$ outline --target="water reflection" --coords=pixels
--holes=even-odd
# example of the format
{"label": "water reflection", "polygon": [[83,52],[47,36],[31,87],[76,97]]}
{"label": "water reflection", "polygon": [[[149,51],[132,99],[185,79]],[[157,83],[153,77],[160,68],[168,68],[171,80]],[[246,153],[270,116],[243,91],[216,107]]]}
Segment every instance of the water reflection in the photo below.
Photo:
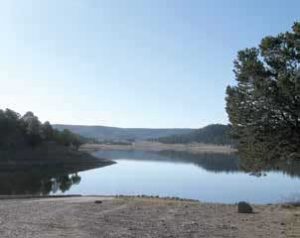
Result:
{"label": "water reflection", "polygon": [[227,173],[246,172],[250,175],[257,176],[267,175],[265,172],[273,172],[278,171],[288,175],[292,177],[300,177],[300,161],[279,161],[267,164],[266,162],[263,166],[260,162],[259,167],[254,163],[248,160],[240,159],[237,154],[214,154],[210,153],[204,154],[196,154],[184,152],[172,151],[149,152],[141,151],[99,151],[94,153],[96,156],[116,160],[128,159],[138,161],[150,161],[169,162],[176,163],[193,164],[206,170],[207,171],[217,173],[225,172]]}
{"label": "water reflection", "polygon": [[240,171],[239,166],[240,161],[239,160],[238,156],[234,154],[200,154],[202,155],[183,152],[165,151],[159,152],[164,157],[174,161],[174,160],[185,163],[192,163],[208,171],[215,172],[215,173],[224,172],[236,172]]}
{"label": "water reflection", "polygon": [[78,174],[79,172],[94,168],[97,168],[94,166],[86,166],[82,167],[82,165],[77,167],[76,165],[68,166],[53,166],[34,166],[28,170],[28,166],[19,166],[15,168],[5,169],[7,170],[2,169],[0,172],[0,195],[45,195],[57,193],[64,192],[68,191],[73,185],[77,185],[81,182],[81,178]]}
{"label": "water reflection", "polygon": [[293,162],[281,163],[265,166],[264,171],[269,171],[251,173],[251,163],[247,164],[236,155],[208,154],[193,154],[182,152],[167,151],[159,152],[127,151],[99,151],[94,154],[99,157],[115,160],[117,164],[101,168],[94,166],[81,165],[63,166],[46,166],[33,167],[28,165],[11,168],[0,165],[0,195],[28,194],[35,195],[60,194],[95,194],[104,195],[125,194],[129,195],[140,194],[167,196],[175,196],[215,202],[234,202],[242,200],[259,203],[276,202],[294,194],[298,189],[300,181],[300,163]]}
{"label": "water reflection", "polygon": [[265,174],[264,172],[272,171],[273,172],[277,171],[282,173],[291,177],[300,177],[300,160],[290,160],[286,161],[282,160],[275,160],[267,162],[266,161],[258,160],[250,160],[247,158],[241,157],[240,162],[240,169],[244,171],[249,172],[253,175],[260,176]]}
{"label": "water reflection", "polygon": [[193,164],[202,168],[208,171],[215,172],[235,172],[239,171],[239,159],[236,155],[232,154],[195,154],[183,152],[167,151],[154,152],[134,151],[99,151],[95,153],[96,156],[108,158],[113,160],[117,160],[128,159],[138,161],[152,161],[167,162],[176,163]]}
{"label": "water reflection", "polygon": [[[135,151],[101,151],[94,153],[99,157],[111,159],[117,161],[114,165],[81,173],[82,181],[79,186],[73,186],[67,193],[110,195],[122,194],[127,195],[144,195],[175,196],[185,198],[197,199],[203,201],[211,202],[234,203],[243,200],[254,203],[269,203],[285,201],[295,196],[300,185],[299,167],[290,166],[278,168],[271,166],[265,168],[267,172],[256,173],[246,172],[243,161],[236,155],[208,154],[192,154],[180,152],[172,152],[168,151],[160,152],[151,152]],[[290,176],[298,176],[294,179]]]}

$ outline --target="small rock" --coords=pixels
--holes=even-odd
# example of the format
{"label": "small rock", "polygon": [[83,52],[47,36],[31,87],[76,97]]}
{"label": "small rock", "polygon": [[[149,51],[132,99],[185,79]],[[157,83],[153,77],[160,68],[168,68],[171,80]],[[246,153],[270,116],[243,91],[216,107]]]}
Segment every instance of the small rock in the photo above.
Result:
{"label": "small rock", "polygon": [[238,212],[241,213],[253,213],[253,209],[249,203],[245,202],[241,201],[243,202],[239,202],[238,205]]}
{"label": "small rock", "polygon": [[97,200],[96,199],[95,204],[101,204],[103,202],[101,200]]}

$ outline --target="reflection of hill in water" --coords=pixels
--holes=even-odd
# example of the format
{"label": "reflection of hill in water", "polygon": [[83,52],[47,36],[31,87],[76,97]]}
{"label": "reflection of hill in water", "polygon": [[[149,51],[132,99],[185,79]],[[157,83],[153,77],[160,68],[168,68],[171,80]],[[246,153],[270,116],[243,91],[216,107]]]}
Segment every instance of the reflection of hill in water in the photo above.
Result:
{"label": "reflection of hill in water", "polygon": [[259,176],[262,174],[257,171],[276,171],[281,172],[288,175],[292,177],[300,177],[300,161],[296,162],[297,161],[286,163],[282,162],[278,162],[271,164],[266,164],[258,170],[251,164],[247,163],[234,154],[214,154],[210,153],[206,154],[195,154],[184,152],[167,151],[155,152],[133,151],[99,151],[95,153],[96,156],[110,159],[115,160],[127,159],[131,160],[142,161],[156,161],[178,163],[182,163],[193,164],[202,168],[208,171],[215,172],[215,173],[222,172],[241,172],[245,171],[249,172],[254,171],[257,173],[252,173],[252,175]]}
{"label": "reflection of hill in water", "polygon": [[74,165],[70,166],[36,166],[30,169],[23,169],[19,166],[14,170],[11,169],[7,171],[0,170],[0,195],[47,195],[52,192],[53,193],[60,191],[64,192],[70,189],[72,185],[80,183],[81,179],[79,175],[77,174],[78,172],[94,168],[96,167],[94,166],[77,167]]}
{"label": "reflection of hill in water", "polygon": [[174,160],[185,163],[192,163],[208,171],[217,172],[235,172],[239,171],[239,160],[237,156],[233,154],[195,154],[183,152],[165,151],[163,151],[159,153],[164,156],[169,158],[174,161]]}
{"label": "reflection of hill in water", "polygon": [[209,171],[216,172],[235,172],[239,171],[239,160],[237,156],[233,154],[194,154],[183,152],[168,151],[154,152],[132,151],[99,151],[95,153],[96,156],[110,159],[115,160],[127,159],[139,161],[154,161],[167,162],[178,163],[193,164],[202,168]]}

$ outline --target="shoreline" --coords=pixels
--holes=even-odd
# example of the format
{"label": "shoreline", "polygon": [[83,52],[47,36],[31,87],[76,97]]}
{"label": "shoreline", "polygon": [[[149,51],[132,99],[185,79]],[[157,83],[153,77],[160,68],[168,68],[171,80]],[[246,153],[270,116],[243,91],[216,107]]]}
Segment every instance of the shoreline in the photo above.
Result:
{"label": "shoreline", "polygon": [[0,162],[1,168],[6,168],[22,166],[28,166],[61,165],[72,165],[76,164],[81,165],[85,164],[96,165],[106,165],[114,163],[114,161],[108,159],[96,157],[84,151],[80,151],[76,150],[63,146],[51,143],[45,143],[35,148],[26,147],[24,148],[18,148],[7,150],[0,150],[0,157],[2,158]]}
{"label": "shoreline", "polygon": [[[109,194],[105,195],[97,194],[59,194],[37,195],[33,194],[16,194],[14,195],[0,195],[0,200],[16,200],[20,199],[21,200],[44,199],[57,199],[80,198],[99,198],[122,199],[154,199],[168,201],[188,202],[192,202],[206,204],[230,205],[236,205],[241,201],[231,202],[216,202],[204,201],[196,199],[180,197],[170,196],[148,195],[140,194],[142,195],[125,195],[121,194],[113,195]],[[250,204],[254,206],[272,206],[295,207],[300,207],[300,202],[286,201],[287,202],[254,203],[246,201]]]}
{"label": "shoreline", "polygon": [[156,152],[167,151],[186,152],[196,154],[212,153],[225,154],[232,154],[237,152],[237,150],[229,145],[223,145],[203,144],[199,143],[185,144],[166,144],[155,142],[137,142],[130,145],[122,145],[100,144],[85,144],[80,147],[80,151],[87,152],[94,152],[100,150],[115,150],[132,151],[130,150],[137,151],[143,151]]}
{"label": "shoreline", "polygon": [[204,203],[197,201],[166,199],[151,197],[142,197],[120,196],[116,197],[106,196],[72,196],[67,197],[58,197],[23,199],[13,199],[1,200],[0,207],[0,229],[1,237],[30,237],[34,238],[41,237],[99,237],[99,233],[104,237],[246,237],[283,237],[297,235],[300,227],[300,207],[286,207],[280,204],[272,205],[253,205],[254,213],[250,214],[237,213],[237,205],[227,204]]}

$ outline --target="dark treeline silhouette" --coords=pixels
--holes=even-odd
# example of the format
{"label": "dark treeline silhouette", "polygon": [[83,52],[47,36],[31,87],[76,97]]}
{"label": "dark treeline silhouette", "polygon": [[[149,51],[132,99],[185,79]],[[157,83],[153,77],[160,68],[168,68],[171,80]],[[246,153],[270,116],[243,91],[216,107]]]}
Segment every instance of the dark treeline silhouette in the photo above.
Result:
{"label": "dark treeline silhouette", "polygon": [[220,145],[232,145],[234,144],[234,140],[232,138],[230,134],[231,129],[230,126],[219,124],[212,124],[200,129],[195,130],[187,134],[178,135],[174,135],[166,137],[162,137],[157,139],[151,139],[151,141],[157,141],[163,143],[168,143],[173,144],[180,143],[182,144],[193,143],[197,142],[198,143],[215,144]]}
{"label": "dark treeline silhouette", "polygon": [[251,160],[246,164],[252,164],[254,167],[267,161],[274,163],[278,160],[287,161],[296,159],[300,159],[300,42],[300,21],[293,25],[291,32],[282,33],[276,36],[268,36],[262,39],[259,47],[247,49],[240,51],[234,63],[234,70],[237,86],[231,86],[227,88],[227,110],[232,127],[234,136],[239,142],[238,146],[241,157],[245,160]]}
{"label": "dark treeline silhouette", "polygon": [[51,124],[49,122],[41,123],[37,117],[31,112],[26,112],[23,116],[9,109],[5,110],[0,110],[0,171],[11,172],[18,170],[27,170],[33,168],[33,167],[44,170],[46,168],[52,167],[56,168],[58,167],[65,168],[74,167],[84,169],[94,168],[112,164],[113,161],[102,159],[101,160],[87,153],[78,151],[78,146],[90,140],[66,130],[60,131],[52,128]]}
{"label": "dark treeline silhouette", "polygon": [[49,122],[41,123],[38,118],[32,112],[28,112],[21,116],[20,114],[9,109],[4,110],[0,110],[0,150],[5,150],[29,147],[33,148],[38,146],[45,142],[50,142],[55,143],[59,145],[65,146],[72,147],[76,149],[83,143],[87,141],[87,139],[79,135],[75,134],[70,131],[66,129],[62,131],[53,128]]}

